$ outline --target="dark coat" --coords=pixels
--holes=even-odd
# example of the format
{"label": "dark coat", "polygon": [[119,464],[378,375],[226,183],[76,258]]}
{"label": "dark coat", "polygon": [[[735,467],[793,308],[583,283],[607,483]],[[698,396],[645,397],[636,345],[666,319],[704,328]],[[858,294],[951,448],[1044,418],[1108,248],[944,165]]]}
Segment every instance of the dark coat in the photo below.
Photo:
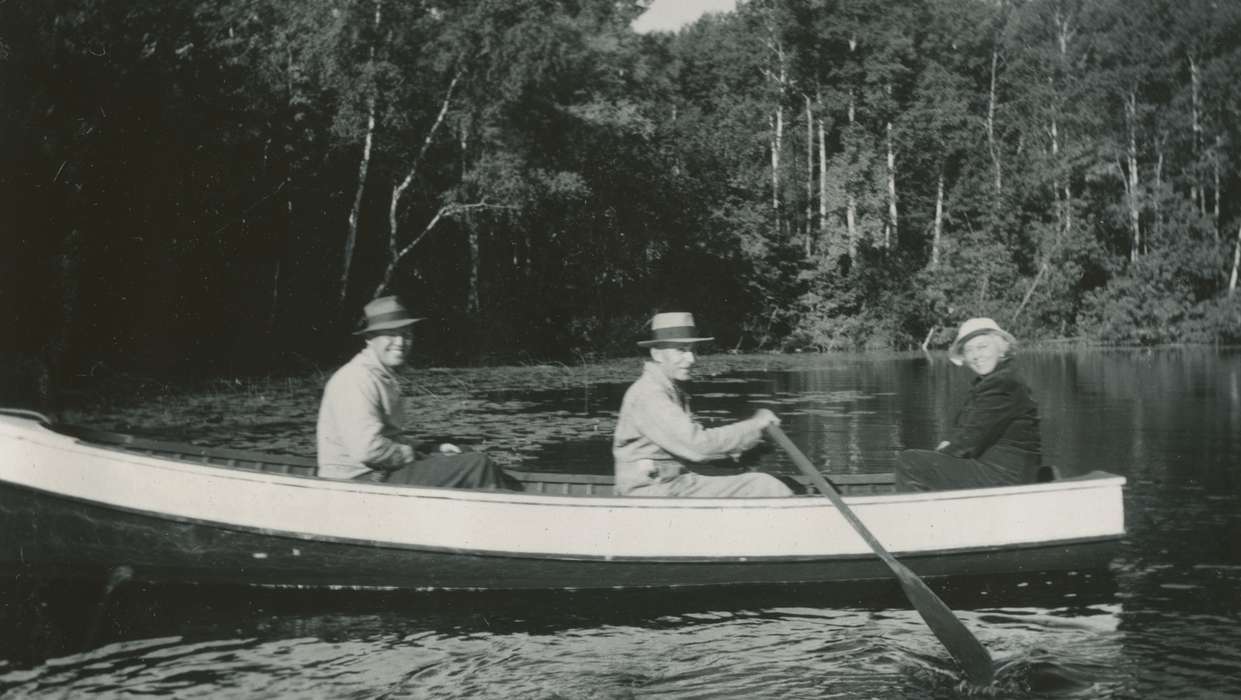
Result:
{"label": "dark coat", "polygon": [[950,444],[938,451],[961,458],[975,458],[989,462],[987,453],[996,447],[1014,448],[1041,457],[1038,409],[1029,388],[1017,374],[1011,360],[1006,358],[991,373],[976,378],[963,404],[953,420],[952,427],[947,439]]}

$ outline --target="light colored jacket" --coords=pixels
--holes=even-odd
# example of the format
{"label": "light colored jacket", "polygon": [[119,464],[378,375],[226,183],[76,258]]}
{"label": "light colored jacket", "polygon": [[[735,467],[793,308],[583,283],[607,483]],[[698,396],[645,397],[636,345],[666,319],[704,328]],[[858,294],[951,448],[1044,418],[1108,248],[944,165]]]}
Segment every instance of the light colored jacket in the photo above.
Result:
{"label": "light colored jacket", "polygon": [[380,362],[369,348],[364,348],[355,357],[335,372],[326,385],[319,412],[317,426],[318,476],[337,479],[350,479],[378,468],[395,468],[413,462],[415,450],[400,438],[404,421],[404,410],[398,376]]}
{"label": "light colored jacket", "polygon": [[647,362],[641,377],[631,385],[624,396],[613,440],[613,454],[615,462],[616,492],[623,495],[641,485],[672,478],[684,471],[684,464],[721,459],[753,447],[763,438],[760,421],[749,419],[720,427],[708,429],[694,421],[689,409],[688,397],[654,362]]}

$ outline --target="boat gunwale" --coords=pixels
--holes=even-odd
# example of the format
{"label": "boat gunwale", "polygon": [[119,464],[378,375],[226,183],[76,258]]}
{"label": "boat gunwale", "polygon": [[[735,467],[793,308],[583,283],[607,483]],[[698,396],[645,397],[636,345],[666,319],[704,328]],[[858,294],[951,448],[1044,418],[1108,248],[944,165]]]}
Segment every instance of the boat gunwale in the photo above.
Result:
{"label": "boat gunwale", "polygon": [[[562,507],[613,507],[667,509],[691,509],[812,508],[835,507],[815,492],[791,497],[725,498],[679,498],[636,496],[619,496],[612,494],[565,494],[437,487],[328,479],[312,475],[274,472],[242,465],[218,464],[193,458],[192,453],[228,453],[227,448],[148,440],[125,434],[68,427],[68,431],[53,424],[39,413],[23,411],[22,419],[37,420],[46,435],[65,444],[40,446],[48,448],[106,453],[107,458],[137,465],[175,471],[188,470],[220,478],[230,478],[297,488],[310,488],[357,494],[531,505],[547,505],[543,499]],[[1010,486],[903,493],[850,494],[844,496],[847,502],[863,505],[990,499],[1048,492],[1124,486],[1125,477],[1100,470],[1082,475],[1048,482]],[[90,434],[105,434],[119,438],[116,443],[88,440],[73,434],[75,429]],[[178,457],[140,452],[144,443],[174,453],[180,448],[187,448]],[[299,464],[288,456],[269,453],[246,452],[250,455],[271,457],[274,464]],[[891,473],[876,473],[873,481],[862,479],[854,483],[882,485],[890,483]],[[552,479],[583,476],[607,479],[601,475],[571,475],[547,473]],[[520,475],[542,477],[545,473],[511,470]],[[830,478],[872,476],[868,474],[826,475]],[[0,409],[0,415],[12,415],[10,409]]]}

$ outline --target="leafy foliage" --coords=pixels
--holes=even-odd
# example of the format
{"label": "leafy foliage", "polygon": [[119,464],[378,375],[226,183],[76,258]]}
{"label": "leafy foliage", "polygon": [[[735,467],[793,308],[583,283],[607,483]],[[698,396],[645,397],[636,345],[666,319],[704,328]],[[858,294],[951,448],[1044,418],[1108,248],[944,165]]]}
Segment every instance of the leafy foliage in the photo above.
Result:
{"label": "leafy foliage", "polygon": [[[0,3],[0,182],[14,213],[1,292],[13,349],[59,353],[78,372],[100,363],[160,368],[265,368],[297,353],[336,357],[355,310],[383,281],[434,321],[422,349],[443,362],[625,353],[653,310],[693,309],[726,349],[842,350],[944,343],[963,318],[989,314],[1027,340],[1073,336],[1118,343],[1238,340],[1237,294],[1231,283],[1238,225],[1241,4],[1216,2],[1031,0],[1001,4],[924,0],[750,0],[728,15],[709,15],[676,34],[635,35],[628,27],[645,3],[604,0],[219,0],[148,5],[65,0],[57,3]],[[356,246],[345,244],[357,195]]]}

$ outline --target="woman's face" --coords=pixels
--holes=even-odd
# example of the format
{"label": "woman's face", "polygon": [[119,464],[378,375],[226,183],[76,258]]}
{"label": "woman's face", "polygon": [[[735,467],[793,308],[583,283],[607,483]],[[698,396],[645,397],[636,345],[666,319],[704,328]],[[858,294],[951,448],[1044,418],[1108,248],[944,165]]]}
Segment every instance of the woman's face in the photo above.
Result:
{"label": "woman's face", "polygon": [[988,333],[974,337],[962,345],[962,353],[966,365],[979,376],[984,376],[994,371],[1007,349],[1007,345],[1003,339],[993,334]]}

